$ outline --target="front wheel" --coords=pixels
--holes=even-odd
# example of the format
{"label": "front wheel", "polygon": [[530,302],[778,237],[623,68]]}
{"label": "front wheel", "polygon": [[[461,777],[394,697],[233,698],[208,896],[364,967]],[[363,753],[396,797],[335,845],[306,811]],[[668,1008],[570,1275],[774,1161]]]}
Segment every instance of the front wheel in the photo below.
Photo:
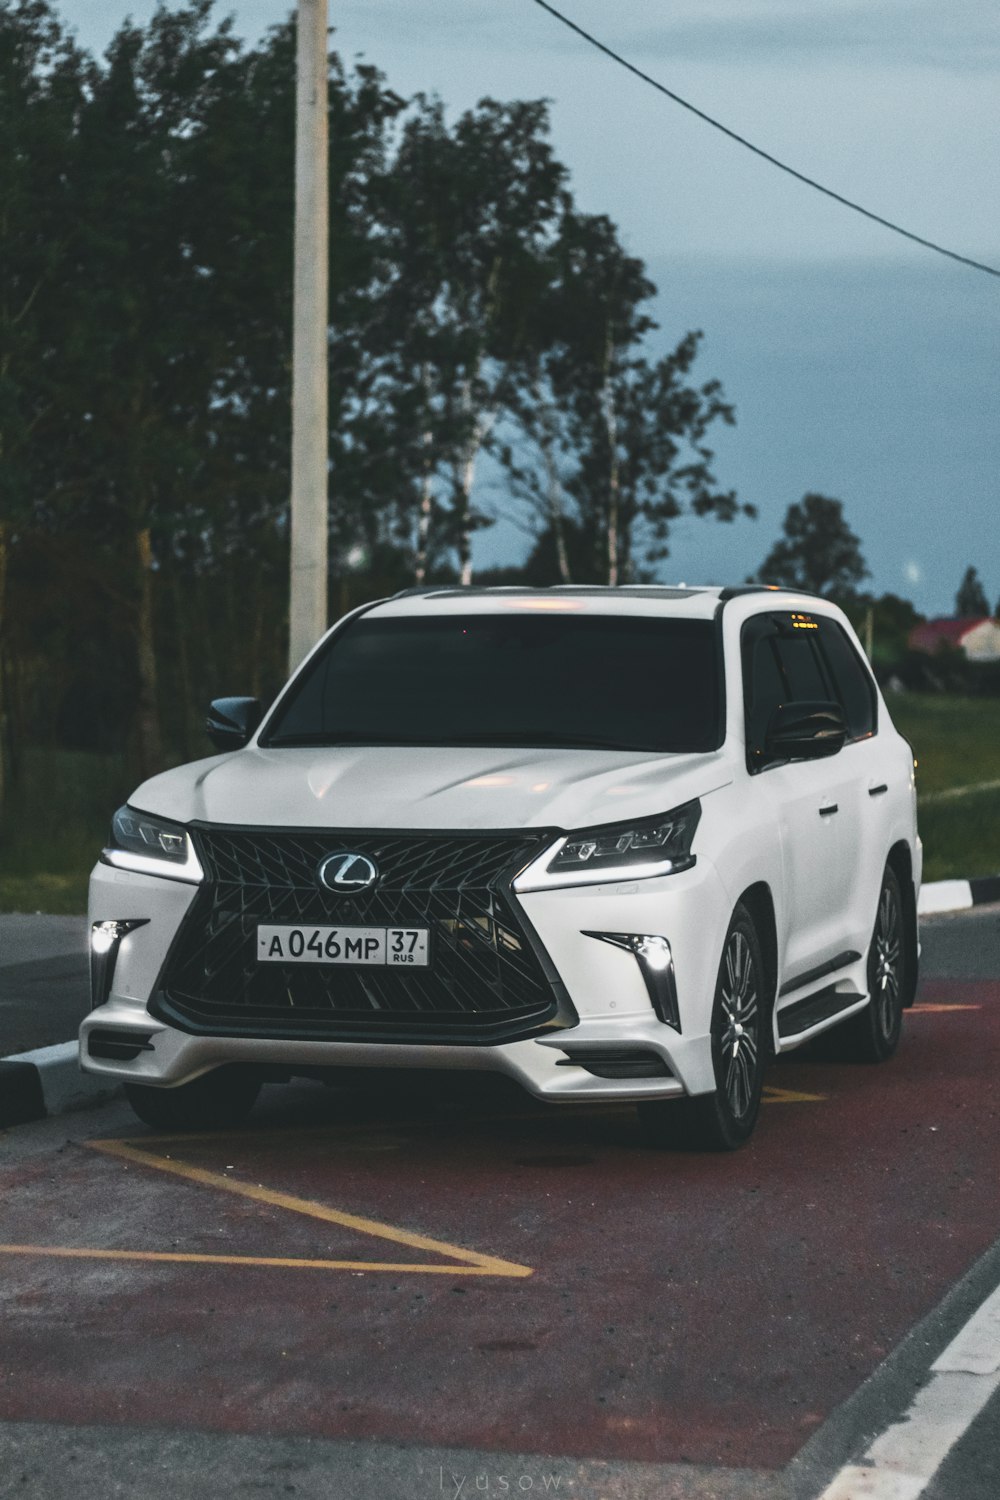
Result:
{"label": "front wheel", "polygon": [[759,1110],[768,1045],[767,1020],[769,1013],[764,969],[758,937],[749,914],[743,906],[737,906],[727,933],[715,991],[711,1029],[712,1058],[716,1085],[714,1093],[680,1101],[650,1101],[639,1104],[640,1121],[647,1139],[652,1145],[695,1150],[735,1150],[745,1143],[753,1132]]}
{"label": "front wheel", "polygon": [[252,1072],[236,1067],[221,1067],[178,1087],[166,1088],[131,1082],[124,1084],[126,1096],[133,1110],[143,1122],[155,1129],[180,1132],[225,1130],[241,1124],[250,1112],[261,1088],[261,1080]]}

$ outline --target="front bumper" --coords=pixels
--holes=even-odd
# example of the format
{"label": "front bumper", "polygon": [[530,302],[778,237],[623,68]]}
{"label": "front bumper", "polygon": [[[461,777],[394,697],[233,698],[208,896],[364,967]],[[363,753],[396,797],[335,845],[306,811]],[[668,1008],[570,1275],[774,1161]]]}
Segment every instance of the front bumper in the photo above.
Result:
{"label": "front bumper", "polygon": [[[91,880],[90,921],[145,920],[120,942],[108,999],[88,1016],[81,1029],[81,1064],[87,1071],[123,1080],[175,1087],[225,1063],[295,1071],[340,1067],[475,1070],[504,1073],[538,1098],[560,1101],[667,1098],[711,1092],[714,1086],[709,1030],[718,961],[730,912],[727,897],[713,865],[702,859],[688,871],[657,879],[535,892],[517,897],[576,1010],[576,1023],[541,1034],[491,1045],[361,1040],[317,1040],[193,1034],[150,1014],[149,1008],[173,941],[199,887],[97,865]],[[602,932],[663,935],[673,952],[680,1028],[665,1024],[656,1015],[635,955],[586,934]],[[657,1058],[666,1071],[651,1077],[602,1077],[585,1070],[586,1055],[612,1052]],[[146,1046],[132,1058],[91,1056],[90,1039],[94,1030],[142,1038]]]}

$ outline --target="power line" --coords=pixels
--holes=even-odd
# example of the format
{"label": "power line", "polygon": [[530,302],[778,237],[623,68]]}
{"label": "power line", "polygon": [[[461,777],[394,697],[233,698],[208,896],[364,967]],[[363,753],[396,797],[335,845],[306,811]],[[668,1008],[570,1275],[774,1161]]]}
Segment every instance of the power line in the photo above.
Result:
{"label": "power line", "polygon": [[792,167],[751,142],[671,90],[609,47],[558,10],[546,0],[533,0],[537,5],[600,51],[680,106],[767,162],[806,185],[870,220],[916,244],[992,276],[1000,278],[1000,269],[967,257],[916,234],[834,191]]}

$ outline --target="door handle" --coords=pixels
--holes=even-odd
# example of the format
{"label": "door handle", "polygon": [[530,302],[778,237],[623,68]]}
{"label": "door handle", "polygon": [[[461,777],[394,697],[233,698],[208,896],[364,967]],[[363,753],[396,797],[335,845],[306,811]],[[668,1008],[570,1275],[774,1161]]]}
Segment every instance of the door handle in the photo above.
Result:
{"label": "door handle", "polygon": [[829,817],[839,812],[839,806],[837,803],[833,803],[819,807],[819,815],[822,817]]}
{"label": "door handle", "polygon": [[868,786],[868,796],[875,797],[887,793],[889,786],[885,783]]}

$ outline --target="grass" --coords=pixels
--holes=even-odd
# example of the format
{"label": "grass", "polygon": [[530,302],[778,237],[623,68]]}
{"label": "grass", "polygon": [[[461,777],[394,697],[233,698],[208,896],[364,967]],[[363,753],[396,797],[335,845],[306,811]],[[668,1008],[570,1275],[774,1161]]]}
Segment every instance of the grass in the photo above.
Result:
{"label": "grass", "polygon": [[918,763],[917,778],[919,796],[923,797],[948,789],[1000,779],[1000,698],[971,698],[905,693],[889,694],[887,700],[896,727],[912,743]]}
{"label": "grass", "polygon": [[973,795],[959,800],[918,807],[918,824],[924,847],[924,881],[1000,874],[1000,790]]}
{"label": "grass", "polygon": [[[56,750],[36,750],[25,754],[17,787],[10,790],[0,840],[0,910],[73,914],[85,911],[89,873],[106,836],[110,815],[131,790],[123,758]],[[1000,779],[1000,699],[902,693],[888,698],[894,723],[913,745],[918,767],[919,821],[925,856],[924,880],[1000,874],[1000,789],[978,792],[954,799],[935,800],[938,793]]]}
{"label": "grass", "polygon": [[1000,780],[1000,699],[901,693],[887,698],[896,727],[911,741],[917,761],[918,821],[924,848],[924,877],[926,881],[1000,874],[1000,789],[973,792],[959,798],[937,798],[941,792]]}
{"label": "grass", "polygon": [[0,837],[0,911],[76,914],[86,911],[89,873],[106,838],[111,814],[129,792],[123,757],[68,751],[35,749],[25,753],[16,786],[9,787]]}

